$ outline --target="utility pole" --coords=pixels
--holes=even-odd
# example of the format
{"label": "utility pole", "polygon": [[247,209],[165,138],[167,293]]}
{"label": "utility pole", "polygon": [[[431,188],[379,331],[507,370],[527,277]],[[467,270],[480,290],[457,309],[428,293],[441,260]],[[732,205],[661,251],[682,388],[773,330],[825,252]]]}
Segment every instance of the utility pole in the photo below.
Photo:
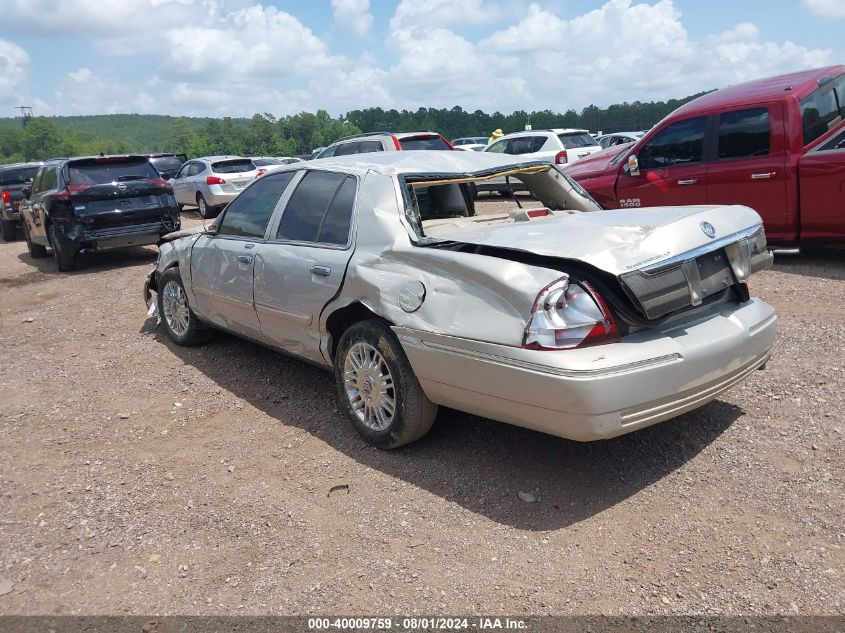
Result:
{"label": "utility pole", "polygon": [[28,106],[19,106],[14,109],[20,110],[20,116],[23,128],[26,128],[27,124],[33,117],[33,111],[32,107]]}

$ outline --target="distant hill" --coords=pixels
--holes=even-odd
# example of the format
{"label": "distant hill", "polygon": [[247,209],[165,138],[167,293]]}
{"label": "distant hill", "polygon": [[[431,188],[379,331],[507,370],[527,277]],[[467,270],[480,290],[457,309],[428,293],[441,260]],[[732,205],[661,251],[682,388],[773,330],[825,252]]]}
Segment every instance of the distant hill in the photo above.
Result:
{"label": "distant hill", "polygon": [[[98,138],[106,138],[126,145],[136,151],[150,151],[167,150],[166,144],[175,120],[185,120],[190,129],[197,132],[204,130],[214,118],[177,117],[164,115],[125,114],[111,114],[109,115],[62,116],[43,117],[52,123],[60,130],[70,132],[83,142]],[[21,128],[20,119],[12,118],[0,118],[0,129],[13,127]],[[247,126],[249,119],[233,119],[233,124]]]}

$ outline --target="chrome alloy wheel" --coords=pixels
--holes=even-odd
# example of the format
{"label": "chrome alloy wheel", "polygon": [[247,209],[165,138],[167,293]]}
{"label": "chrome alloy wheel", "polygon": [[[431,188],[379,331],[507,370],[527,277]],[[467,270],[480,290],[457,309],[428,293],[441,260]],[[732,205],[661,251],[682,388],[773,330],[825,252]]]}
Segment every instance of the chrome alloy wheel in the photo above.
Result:
{"label": "chrome alloy wheel", "polygon": [[188,330],[190,314],[185,293],[181,285],[173,281],[168,281],[163,289],[162,302],[162,312],[168,326],[172,332],[178,336],[184,336]]}
{"label": "chrome alloy wheel", "polygon": [[396,407],[396,396],[393,379],[385,360],[377,349],[365,342],[358,342],[350,347],[344,362],[344,387],[353,411],[360,421],[375,431],[383,431],[392,423]]}

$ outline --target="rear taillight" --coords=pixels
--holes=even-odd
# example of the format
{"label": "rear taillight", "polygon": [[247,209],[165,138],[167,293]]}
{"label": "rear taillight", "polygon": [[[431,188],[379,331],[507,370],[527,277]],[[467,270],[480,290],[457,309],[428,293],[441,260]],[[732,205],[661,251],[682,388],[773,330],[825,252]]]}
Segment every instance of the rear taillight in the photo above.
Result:
{"label": "rear taillight", "polygon": [[150,184],[157,187],[161,187],[166,189],[172,191],[172,187],[171,183],[166,180],[162,178],[153,178],[146,181]]}
{"label": "rear taillight", "polygon": [[455,149],[451,142],[449,141],[441,135],[440,136],[440,137],[450,150],[454,150]]}
{"label": "rear taillight", "polygon": [[589,284],[582,282],[570,282],[567,276],[547,285],[537,296],[523,338],[523,347],[538,350],[558,350],[579,348],[618,341],[620,337],[617,326],[605,302]]}
{"label": "rear taillight", "polygon": [[1,196],[2,194],[2,202],[5,204],[11,204],[11,196],[9,191],[5,190],[3,190]]}
{"label": "rear taillight", "polygon": [[207,176],[206,181],[206,185],[220,185],[225,184],[226,181],[224,179],[217,176]]}
{"label": "rear taillight", "polygon": [[391,138],[394,144],[395,150],[400,151],[402,150],[402,148],[399,140],[395,135],[391,135]]}
{"label": "rear taillight", "polygon": [[67,188],[67,193],[70,195],[78,194],[83,192],[92,186],[89,184],[68,184],[66,188]]}
{"label": "rear taillight", "polygon": [[262,168],[263,169],[259,169],[255,177],[256,179],[259,178],[267,172],[267,170]]}
{"label": "rear taillight", "polygon": [[567,151],[564,149],[559,152],[555,155],[554,162],[556,164],[566,164],[568,161],[567,155]]}

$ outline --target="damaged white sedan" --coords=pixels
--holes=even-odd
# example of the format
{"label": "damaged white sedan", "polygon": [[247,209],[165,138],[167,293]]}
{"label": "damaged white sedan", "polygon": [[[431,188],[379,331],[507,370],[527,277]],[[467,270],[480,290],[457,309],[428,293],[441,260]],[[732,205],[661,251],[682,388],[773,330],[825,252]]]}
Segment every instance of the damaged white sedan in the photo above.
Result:
{"label": "damaged white sedan", "polygon": [[[429,151],[376,153],[293,164],[259,179],[236,198],[210,227],[169,235],[143,291],[148,303],[154,290],[157,309],[169,337],[180,346],[200,343],[215,329],[225,330],[334,369],[338,394],[359,434],[378,447],[394,448],[420,438],[430,429],[440,405],[579,441],[609,438],[651,425],[703,405],[765,365],[776,337],[776,317],[770,305],[749,296],[748,276],[772,263],[759,215],[743,206],[700,206],[604,211],[574,182],[550,163],[521,163],[495,154]],[[475,215],[471,184],[502,176],[524,184],[539,202],[529,209],[518,204],[501,213]]]}

